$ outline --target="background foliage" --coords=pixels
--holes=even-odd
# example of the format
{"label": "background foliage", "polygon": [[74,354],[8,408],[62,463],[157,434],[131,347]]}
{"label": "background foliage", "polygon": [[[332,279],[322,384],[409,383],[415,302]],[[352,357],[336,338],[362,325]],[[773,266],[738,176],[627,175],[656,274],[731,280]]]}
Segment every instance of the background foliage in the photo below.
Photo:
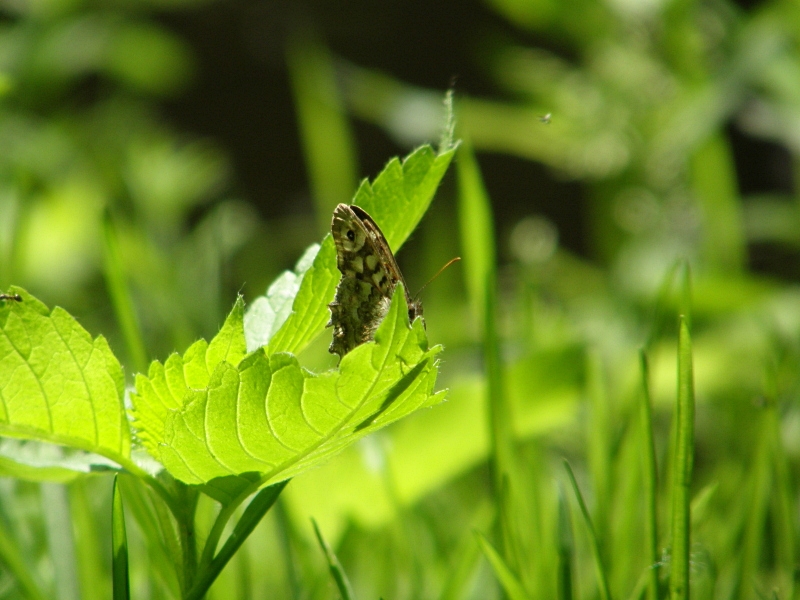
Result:
{"label": "background foliage", "polygon": [[[356,3],[344,17],[325,2],[284,5],[239,1],[10,0],[0,3],[0,286],[21,285],[49,304],[65,307],[94,336],[103,333],[124,367],[126,384],[148,363],[217,333],[239,290],[251,301],[328,229],[333,205],[353,198],[360,176],[375,176],[391,157],[442,134],[444,90],[454,85],[461,147],[455,169],[399,260],[413,290],[456,253],[465,261],[441,275],[424,293],[428,338],[445,346],[439,386],[450,388],[448,402],[391,426],[292,482],[211,590],[211,598],[332,598],[337,594],[308,518],[314,516],[359,598],[629,597],[656,592],[673,569],[672,483],[679,312],[692,332],[696,409],[690,552],[692,596],[700,598],[794,597],[798,527],[800,314],[800,215],[795,180],[800,134],[800,5],[791,0],[736,4],[730,1],[510,0],[458,3]],[[0,457],[0,597],[110,598],[111,479],[102,473],[77,477],[46,468],[47,455],[25,456],[39,471],[17,469],[25,446],[3,439]],[[132,594],[138,598],[178,597],[168,549],[144,543],[159,514],[133,479],[121,478],[120,487],[129,515]],[[655,431],[655,546],[649,546],[646,455],[648,421]],[[300,353],[301,364],[317,371],[335,365],[322,338]],[[652,417],[643,416],[641,348],[648,358]],[[198,538],[208,535],[216,507],[203,499],[198,509]]]}

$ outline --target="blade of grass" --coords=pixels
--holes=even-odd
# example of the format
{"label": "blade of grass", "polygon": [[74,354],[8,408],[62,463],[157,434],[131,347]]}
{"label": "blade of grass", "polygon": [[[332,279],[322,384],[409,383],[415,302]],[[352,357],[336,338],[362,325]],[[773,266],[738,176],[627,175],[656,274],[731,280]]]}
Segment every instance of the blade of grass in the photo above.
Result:
{"label": "blade of grass", "polygon": [[111,216],[107,211],[103,219],[104,240],[104,260],[106,283],[115,314],[125,341],[128,353],[137,372],[146,372],[148,361],[144,343],[131,296],[126,281],[125,271],[121,255],[116,230]]}
{"label": "blade of grass", "polygon": [[671,330],[674,322],[673,318],[674,314],[671,309],[672,304],[671,299],[674,298],[674,289],[673,285],[676,274],[682,266],[683,261],[676,261],[668,270],[663,279],[656,295],[651,318],[650,317],[651,327],[644,345],[644,350],[648,351],[655,347],[661,340],[667,327]]}
{"label": "blade of grass", "polygon": [[[647,564],[646,537],[644,522],[645,511],[643,506],[644,486],[641,464],[642,452],[638,399],[632,396],[617,420],[621,421],[620,434],[613,447],[612,480],[613,500],[609,509],[608,536],[603,547],[604,551],[604,564],[609,565],[609,586],[613,597],[623,598],[630,592],[631,586],[652,563]],[[634,394],[639,390],[634,389]]]}
{"label": "blade of grass", "polygon": [[736,171],[730,145],[725,134],[721,132],[709,137],[706,142],[699,146],[691,159],[693,187],[704,217],[704,256],[706,266],[718,272],[735,273],[740,272],[745,262],[745,242],[741,211],[741,205],[736,178]]}
{"label": "blade of grass", "polygon": [[[527,440],[524,449],[525,472],[519,477],[521,492],[524,494],[517,513],[520,517],[520,526],[525,536],[523,550],[530,549],[530,554],[523,560],[524,570],[520,574],[526,589],[535,590],[538,596],[544,598],[555,598],[558,594],[558,580],[552,575],[559,570],[559,512],[558,494],[554,492],[552,472],[548,460],[549,449],[544,447],[546,441],[534,442]],[[571,542],[574,549],[574,536]]]}
{"label": "blade of grass", "polygon": [[771,424],[766,411],[761,417],[759,425],[754,459],[749,472],[750,481],[748,486],[750,495],[742,547],[741,564],[738,574],[738,597],[743,599],[752,597],[758,578],[759,569],[762,559],[764,537],[771,496],[774,492],[771,469]]}
{"label": "blade of grass", "polygon": [[650,571],[654,570],[652,566],[647,566],[641,573],[632,591],[628,597],[628,600],[639,600],[648,588],[650,576]]}
{"label": "blade of grass", "polygon": [[704,518],[707,518],[711,512],[709,509],[711,501],[717,492],[719,485],[719,481],[715,481],[708,484],[698,492],[692,500],[690,505],[692,524],[692,528],[702,523]]}
{"label": "blade of grass", "polygon": [[178,573],[180,562],[174,557],[180,557],[182,551],[176,529],[176,521],[172,518],[172,514],[160,495],[135,476],[124,473],[117,476],[120,493],[124,494],[129,515],[132,515],[141,535],[145,538],[151,572],[150,578],[158,582],[175,597],[180,597],[181,585],[179,579],[183,575]]}
{"label": "blade of grass", "polygon": [[794,497],[789,469],[781,434],[781,420],[777,398],[781,397],[777,362],[773,359],[766,362],[762,381],[765,399],[765,407],[763,435],[767,441],[769,464],[765,466],[771,471],[772,486],[768,493],[772,510],[769,518],[771,529],[775,539],[773,545],[774,550],[775,580],[773,593],[783,598],[794,598],[795,586],[794,587],[796,525],[793,517]]}
{"label": "blade of grass", "polygon": [[[674,477],[676,470],[675,460],[677,455],[679,420],[676,412],[670,424],[669,441],[668,451],[665,458],[663,491],[664,490],[665,500],[662,505],[664,523],[668,523],[669,536],[672,532],[673,506],[673,492],[675,488]],[[691,295],[691,284],[690,269],[687,260],[680,260],[677,264],[677,277],[678,335],[680,331],[680,318],[684,319],[687,324],[687,330],[691,332],[691,314],[692,310]]]}
{"label": "blade of grass", "polygon": [[473,541],[473,543],[460,547],[456,553],[457,557],[452,568],[448,572],[448,576],[441,595],[439,596],[439,600],[455,600],[466,597],[469,582],[475,574],[475,570],[480,554],[479,546]]}
{"label": "blade of grass", "polygon": [[649,370],[646,352],[643,349],[640,353],[640,367],[642,388],[640,398],[640,409],[642,472],[645,531],[645,544],[647,571],[647,596],[649,600],[658,600],[658,573],[655,566],[658,562],[658,539],[656,498],[657,488],[657,468],[655,451],[649,381]]}
{"label": "blade of grass", "polygon": [[325,555],[331,575],[342,597],[342,600],[355,600],[355,596],[350,583],[342,566],[334,552],[324,538],[315,520],[312,518],[311,520],[317,539],[322,550]]}
{"label": "blade of grass", "polygon": [[490,461],[495,495],[499,508],[505,560],[516,569],[519,564],[519,558],[514,550],[520,546],[514,540],[516,529],[510,526],[508,513],[510,494],[504,479],[513,473],[513,440],[512,421],[503,379],[499,337],[496,318],[497,302],[495,245],[491,205],[483,183],[477,162],[469,144],[464,142],[458,163],[460,233],[467,290],[474,310],[482,325],[484,365],[488,391],[488,418],[490,434]]}
{"label": "blade of grass", "polygon": [[779,571],[779,582],[781,586],[781,597],[790,599],[795,597],[794,573],[795,571],[797,530],[795,521],[793,517],[795,504],[788,461],[781,441],[780,430],[780,420],[776,409],[772,408],[770,412],[770,436],[774,474],[773,494],[776,544],[775,545],[776,561]]}
{"label": "blade of grass", "polygon": [[457,547],[453,554],[455,558],[451,561],[447,576],[439,600],[455,600],[466,597],[468,593],[468,586],[475,576],[481,554],[480,548],[476,541],[473,532],[489,529],[496,518],[496,510],[491,500],[485,499],[479,504],[470,520],[471,527],[463,532]]}
{"label": "blade of grass", "polygon": [[573,532],[567,503],[561,486],[559,484],[558,493],[558,556],[557,591],[559,600],[573,600],[573,583],[572,567],[574,556]]}
{"label": "blade of grass", "polygon": [[610,600],[610,593],[607,574],[602,559],[599,542],[587,508],[570,465],[568,461],[564,459],[563,463],[578,504],[590,542],[590,550],[592,554],[601,600]]}
{"label": "blade of grass", "polygon": [[458,154],[457,171],[459,190],[459,221],[465,283],[469,299],[475,315],[482,320],[487,311],[486,304],[487,283],[494,283],[496,265],[493,217],[489,198],[484,186],[478,164],[470,144],[465,140]]}
{"label": "blade of grass", "polygon": [[128,600],[130,597],[129,580],[128,547],[124,513],[122,499],[118,484],[117,477],[115,476],[113,487],[112,512],[112,566],[113,600]]}
{"label": "blade of grass", "polygon": [[293,549],[293,545],[297,544],[298,537],[294,524],[286,512],[286,498],[280,498],[275,504],[275,520],[277,531],[278,543],[283,553],[285,567],[285,575],[287,586],[291,594],[291,600],[298,600],[302,595],[302,580],[300,574],[302,570],[296,563]]}
{"label": "blade of grass", "polygon": [[286,480],[263,489],[255,495],[245,510],[241,518],[235,526],[233,531],[221,549],[206,568],[199,573],[193,587],[186,595],[184,600],[198,600],[204,596],[219,574],[277,499],[282,491],[289,482]]}
{"label": "blade of grass", "polygon": [[687,332],[692,331],[692,293],[691,270],[688,261],[682,261],[679,270],[679,291],[680,295],[679,300],[679,312],[686,324]]}
{"label": "blade of grass", "polygon": [[676,412],[676,434],[673,460],[671,537],[672,541],[671,568],[669,589],[671,600],[685,600],[689,597],[690,535],[690,488],[693,464],[694,436],[694,391],[691,338],[687,319],[682,315],[680,319],[678,349],[678,388]]}
{"label": "blade of grass", "polygon": [[511,569],[501,556],[487,539],[479,532],[475,532],[480,547],[490,564],[503,589],[511,600],[530,600],[530,598],[519,580]]}
{"label": "blade of grass", "polygon": [[587,460],[594,494],[593,521],[603,557],[607,559],[606,546],[605,548],[609,520],[610,490],[612,480],[611,459],[611,421],[610,400],[607,393],[604,366],[600,354],[595,350],[590,350],[587,354],[587,394],[589,402],[590,417],[587,421],[588,425],[586,432],[587,440]]}
{"label": "blade of grass", "polygon": [[32,600],[46,600],[47,596],[41,591],[32,574],[25,563],[21,549],[17,546],[11,532],[5,527],[3,519],[0,519],[0,562],[5,574],[16,580],[17,586],[23,597]]}
{"label": "blade of grass", "polygon": [[357,185],[357,174],[356,156],[351,131],[337,86],[333,64],[326,48],[308,34],[291,37],[287,50],[287,60],[303,147],[320,229],[323,234],[329,231],[331,214],[337,203],[348,203]]}
{"label": "blade of grass", "polygon": [[516,505],[512,491],[510,477],[504,472],[502,479],[498,500],[499,506],[500,530],[502,534],[504,558],[515,573],[521,576],[521,555]]}
{"label": "blade of grass", "polygon": [[[715,598],[714,589],[718,580],[715,563],[706,545],[695,545],[692,554],[692,576],[691,584],[692,596],[696,598]],[[704,526],[707,532],[709,530],[708,522],[716,517],[712,501],[719,487],[719,481],[714,481],[703,487],[693,498],[690,505],[691,525],[692,531]],[[727,552],[717,549],[715,553],[718,557],[726,556],[730,562],[739,561],[737,552]],[[742,531],[738,524],[730,526],[731,530]],[[737,546],[741,543],[741,536],[734,542]],[[736,522],[737,518],[728,518],[729,523]],[[739,504],[744,504],[750,497],[743,493],[745,502]],[[717,530],[727,530],[720,526]],[[744,515],[740,521],[747,520]],[[739,575],[729,578],[735,580]],[[738,574],[738,567],[734,570]],[[725,597],[733,597],[732,594]]]}

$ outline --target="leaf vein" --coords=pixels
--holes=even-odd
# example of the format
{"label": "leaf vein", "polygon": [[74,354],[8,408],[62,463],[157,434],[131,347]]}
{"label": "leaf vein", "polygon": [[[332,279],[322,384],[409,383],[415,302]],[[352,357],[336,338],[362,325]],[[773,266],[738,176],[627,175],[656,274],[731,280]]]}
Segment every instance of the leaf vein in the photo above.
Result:
{"label": "leaf vein", "polygon": [[[82,381],[90,401],[92,417],[91,419],[94,430],[94,444],[99,447],[99,430],[96,418],[96,413],[95,400],[86,380],[84,373],[84,369],[81,366],[75,354],[54,322],[53,324],[53,329],[64,344],[78,369]],[[92,344],[92,349],[90,353],[90,358],[95,349],[94,344]],[[50,409],[49,403],[45,403],[48,405],[48,413]]]}
{"label": "leaf vein", "polygon": [[[22,364],[17,368],[24,366],[31,374],[36,383],[39,388],[46,407],[47,407],[46,413],[48,418],[48,431],[51,433],[55,433],[52,416],[49,409],[49,404],[47,395],[43,387],[40,379],[35,372],[28,361],[23,354],[15,344],[5,329],[2,329],[2,333],[8,341],[10,345],[22,360]],[[23,328],[30,339],[30,337],[26,326],[23,320],[22,324]],[[8,423],[11,424],[11,414],[7,412],[8,419],[9,419]]]}

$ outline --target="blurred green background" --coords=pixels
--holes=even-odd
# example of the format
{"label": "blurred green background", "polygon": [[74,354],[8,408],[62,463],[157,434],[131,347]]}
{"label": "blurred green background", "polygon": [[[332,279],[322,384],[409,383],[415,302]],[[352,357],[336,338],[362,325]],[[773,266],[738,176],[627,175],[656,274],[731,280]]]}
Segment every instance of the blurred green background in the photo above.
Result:
{"label": "blurred green background", "polygon": [[[636,597],[648,568],[669,575],[668,497],[659,498],[662,562],[650,566],[643,556],[638,445],[639,348],[648,350],[661,482],[667,477],[680,289],[674,272],[680,259],[690,263],[697,409],[693,536],[693,595],[705,598],[792,598],[795,594],[800,458],[800,205],[795,180],[800,149],[800,4],[794,0],[484,0],[425,2],[270,2],[251,0],[0,0],[0,288],[21,285],[50,305],[64,306],[94,335],[106,335],[130,377],[154,359],[216,333],[239,291],[250,302],[328,230],[333,205],[350,200],[361,177],[376,175],[388,160],[442,134],[445,90],[455,90],[458,135],[475,151],[491,206],[496,255],[502,390],[512,426],[505,434],[514,457],[507,497],[493,485],[480,296],[457,264],[426,288],[422,296],[430,341],[446,345],[439,384],[452,390],[447,403],[398,424],[297,480],[213,588],[213,598],[337,598],[307,518],[313,515],[337,550],[359,598],[500,598],[502,592],[471,531],[497,535],[498,512],[511,511],[517,547],[503,552],[532,599],[560,595],[553,572],[564,556],[564,518],[559,516],[560,457],[571,459],[598,532],[613,598]],[[33,578],[49,598],[110,598],[106,555],[111,481],[103,476],[77,480],[65,487],[0,478],[0,515],[30,564]],[[459,185],[449,174],[424,222],[397,258],[413,291],[447,261],[481,243],[479,229],[459,228]],[[128,347],[108,292],[110,253],[119,255],[145,348]],[[176,586],[150,569],[154,558],[133,536],[134,597],[171,598]],[[570,549],[575,598],[599,598],[585,538],[578,532]],[[312,368],[332,367],[326,334],[300,358]],[[0,598],[25,598],[15,580],[0,570]]]}

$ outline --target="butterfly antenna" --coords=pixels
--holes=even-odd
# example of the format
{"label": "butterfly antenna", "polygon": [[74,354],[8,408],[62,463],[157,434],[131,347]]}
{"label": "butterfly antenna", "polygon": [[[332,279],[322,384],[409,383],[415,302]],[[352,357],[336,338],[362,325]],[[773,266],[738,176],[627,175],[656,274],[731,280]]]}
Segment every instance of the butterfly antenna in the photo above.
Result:
{"label": "butterfly antenna", "polygon": [[426,287],[433,281],[447,268],[454,263],[461,260],[461,257],[455,257],[449,261],[443,266],[439,270],[436,274],[432,277],[419,289],[417,293],[414,297],[417,298]]}

